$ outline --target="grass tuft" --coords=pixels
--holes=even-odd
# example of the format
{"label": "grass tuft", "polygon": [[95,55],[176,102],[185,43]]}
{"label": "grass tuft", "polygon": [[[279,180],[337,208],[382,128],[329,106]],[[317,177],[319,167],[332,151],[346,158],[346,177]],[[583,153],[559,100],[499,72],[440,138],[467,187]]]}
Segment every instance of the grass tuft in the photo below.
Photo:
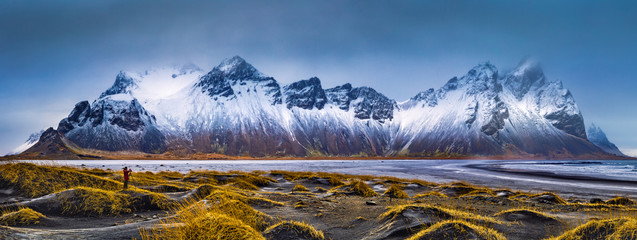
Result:
{"label": "grass tuft", "polygon": [[78,187],[87,187],[106,190],[117,190],[122,188],[122,183],[99,176],[81,172],[77,169],[68,167],[39,165],[30,163],[11,163],[7,164],[0,164],[0,182],[5,182],[16,187],[19,192],[24,195],[30,197],[38,197],[71,188]]}
{"label": "grass tuft", "polygon": [[44,215],[40,213],[29,208],[21,208],[20,210],[5,213],[0,216],[0,225],[15,226],[23,226],[39,224],[45,217]]}
{"label": "grass tuft", "polygon": [[505,240],[506,238],[500,233],[493,229],[473,224],[465,221],[457,220],[446,220],[448,221],[439,222],[417,233],[406,240],[435,239],[474,239],[497,240]]}
{"label": "grass tuft", "polygon": [[391,198],[399,198],[397,199],[409,198],[408,194],[402,190],[400,186],[395,184],[392,184],[382,195]]}
{"label": "grass tuft", "polygon": [[459,210],[449,208],[441,207],[425,204],[407,204],[401,205],[387,207],[387,211],[383,213],[379,216],[379,219],[389,220],[393,220],[402,215],[406,211],[414,211],[423,213],[429,216],[444,220],[449,219],[459,219],[467,221],[475,222],[488,223],[499,223],[501,222],[491,217],[483,216]]}
{"label": "grass tuft", "polygon": [[430,191],[430,192],[418,194],[413,197],[414,198],[421,198],[430,196],[434,196],[444,198],[448,197],[444,194],[436,191]]}
{"label": "grass tuft", "polygon": [[606,201],[606,204],[617,205],[626,206],[630,206],[635,205],[635,202],[628,198],[619,196],[612,199]]}
{"label": "grass tuft", "polygon": [[299,184],[296,184],[292,190],[292,192],[308,192],[309,190],[308,188],[303,185]]}
{"label": "grass tuft", "polygon": [[74,189],[70,189],[57,193],[58,198],[62,207],[62,214],[69,216],[93,216],[116,215],[123,213],[130,213],[131,209],[129,207],[129,197],[125,194],[99,189],[83,187],[79,187]]}
{"label": "grass tuft", "polygon": [[330,192],[337,193],[351,194],[360,196],[365,197],[372,197],[377,195],[377,193],[372,190],[367,184],[362,181],[358,180],[354,180],[348,184],[331,189]]}
{"label": "grass tuft", "polygon": [[275,239],[296,239],[319,240],[324,240],[325,238],[323,232],[317,230],[312,226],[306,223],[294,221],[282,221],[270,227],[264,231],[264,236],[271,240],[274,237],[280,237]]}
{"label": "grass tuft", "polygon": [[608,239],[612,240],[617,239],[636,239],[637,235],[637,220],[633,219],[619,218],[614,219],[598,220],[592,220],[569,231],[556,238],[552,238],[552,240],[567,240],[590,239]]}

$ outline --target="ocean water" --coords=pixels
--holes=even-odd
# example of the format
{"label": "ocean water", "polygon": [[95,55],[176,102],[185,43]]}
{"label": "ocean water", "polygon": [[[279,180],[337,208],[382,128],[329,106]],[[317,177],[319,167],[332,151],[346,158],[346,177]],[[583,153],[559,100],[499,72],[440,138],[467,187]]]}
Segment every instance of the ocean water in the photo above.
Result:
{"label": "ocean water", "polygon": [[563,160],[561,161],[509,161],[497,163],[500,168],[513,170],[536,171],[553,173],[559,175],[564,175],[588,177],[593,177],[616,180],[627,181],[637,181],[637,160]]}

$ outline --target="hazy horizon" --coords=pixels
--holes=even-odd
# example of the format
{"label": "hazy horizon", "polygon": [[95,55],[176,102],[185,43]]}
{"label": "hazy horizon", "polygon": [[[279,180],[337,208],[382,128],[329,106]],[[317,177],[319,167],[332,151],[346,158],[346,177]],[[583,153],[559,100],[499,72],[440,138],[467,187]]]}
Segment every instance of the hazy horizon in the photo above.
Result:
{"label": "hazy horizon", "polygon": [[0,3],[0,73],[3,81],[0,90],[0,154],[8,152],[24,142],[31,133],[50,127],[57,127],[57,123],[69,114],[75,103],[84,100],[92,101],[112,85],[119,70],[140,72],[150,68],[172,65],[195,64],[207,72],[224,59],[236,55],[244,58],[262,72],[285,84],[315,76],[320,78],[325,89],[349,82],[356,86],[369,86],[398,101],[403,101],[428,88],[439,88],[450,78],[463,75],[478,63],[490,61],[502,72],[514,67],[524,57],[529,55],[539,60],[548,79],[561,80],[574,96],[587,124],[596,123],[625,154],[637,156],[637,112],[633,105],[637,100],[637,81],[631,71],[637,59],[637,30],[632,26],[637,20],[637,4],[630,1],[606,3],[591,1],[537,1],[520,3],[505,1],[449,1],[431,2],[409,1],[328,1],[314,2],[280,1],[272,2],[250,1],[209,2],[203,1],[116,1],[84,2],[13,1]]}

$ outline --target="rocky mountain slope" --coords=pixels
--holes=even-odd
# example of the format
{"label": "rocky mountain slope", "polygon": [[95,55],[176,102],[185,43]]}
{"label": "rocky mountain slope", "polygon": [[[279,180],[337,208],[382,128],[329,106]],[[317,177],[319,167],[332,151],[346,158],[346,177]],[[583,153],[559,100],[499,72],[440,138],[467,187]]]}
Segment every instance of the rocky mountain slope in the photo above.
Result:
{"label": "rocky mountain slope", "polygon": [[627,156],[621,152],[616,145],[609,141],[606,135],[602,130],[601,128],[592,123],[588,129],[587,134],[589,141],[608,153],[609,153],[620,156]]}
{"label": "rocky mountain slope", "polygon": [[61,120],[57,129],[67,139],[81,148],[99,150],[156,153],[172,152],[189,153],[216,153],[239,156],[301,156],[461,156],[604,157],[606,153],[587,139],[583,118],[571,93],[558,81],[550,81],[536,62],[524,60],[511,72],[500,73],[491,63],[482,63],[473,68],[465,76],[451,78],[442,88],[426,90],[403,102],[398,102],[369,87],[355,87],[348,83],[341,86],[325,89],[317,76],[282,86],[275,79],[260,72],[242,58],[236,56],[224,61],[207,73],[194,66],[147,71],[142,74],[119,72],[113,85],[92,102],[78,102],[67,118]]}

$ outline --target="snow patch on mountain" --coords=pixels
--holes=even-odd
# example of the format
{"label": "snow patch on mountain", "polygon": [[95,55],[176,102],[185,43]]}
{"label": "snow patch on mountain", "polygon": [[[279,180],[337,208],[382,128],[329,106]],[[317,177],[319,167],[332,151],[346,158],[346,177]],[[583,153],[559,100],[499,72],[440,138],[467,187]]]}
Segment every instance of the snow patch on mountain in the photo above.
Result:
{"label": "snow patch on mountain", "polygon": [[587,132],[589,141],[599,147],[603,150],[609,153],[620,156],[627,156],[623,153],[622,153],[616,145],[609,141],[606,135],[602,130],[602,129],[593,123],[589,126],[589,127]]}
{"label": "snow patch on mountain", "polygon": [[295,82],[281,87],[275,79],[260,72],[242,58],[236,56],[225,60],[207,73],[195,66],[178,67],[150,70],[143,73],[119,72],[114,84],[91,103],[85,101],[78,103],[68,117],[59,122],[58,130],[81,147],[115,151],[134,150],[148,152],[177,151],[212,152],[233,155],[274,156],[289,156],[339,155],[343,156],[460,154],[464,155],[535,154],[587,154],[600,150],[586,140],[583,118],[571,93],[558,81],[549,81],[536,61],[524,60],[514,70],[502,74],[489,62],[477,65],[461,77],[452,77],[442,88],[423,91],[406,101],[398,103],[369,87],[353,87],[350,83],[324,90],[317,77]]}
{"label": "snow patch on mountain", "polygon": [[40,137],[44,132],[45,131],[44,129],[37,132],[30,134],[26,141],[22,144],[7,154],[7,155],[11,155],[20,154],[34,145],[39,141]]}

